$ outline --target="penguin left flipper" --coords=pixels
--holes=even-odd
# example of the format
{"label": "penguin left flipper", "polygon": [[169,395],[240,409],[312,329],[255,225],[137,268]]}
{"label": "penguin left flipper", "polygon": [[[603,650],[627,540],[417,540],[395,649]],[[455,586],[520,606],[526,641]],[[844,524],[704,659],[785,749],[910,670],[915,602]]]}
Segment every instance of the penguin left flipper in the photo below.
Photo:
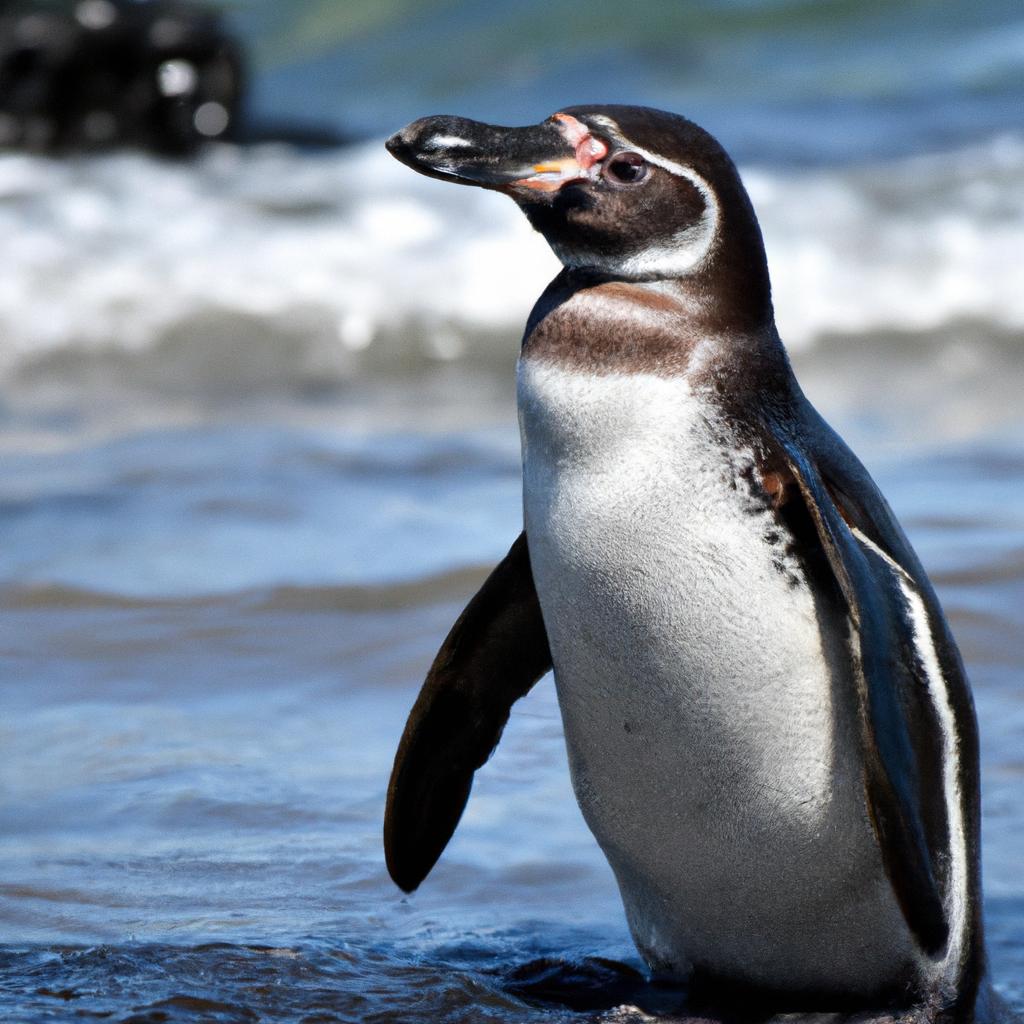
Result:
{"label": "penguin left flipper", "polygon": [[[863,508],[847,503],[840,464],[825,457],[820,463],[791,441],[781,441],[784,457],[813,525],[849,614],[865,756],[867,805],[887,873],[907,924],[926,953],[934,956],[945,946],[950,933],[940,883],[947,871],[947,813],[939,780],[928,777],[941,762],[934,696],[929,691],[929,658],[922,652],[920,630],[931,628],[927,607],[935,599],[911,574],[918,564],[901,534],[888,537],[892,522],[877,509],[878,521]],[[895,551],[884,550],[885,539],[892,539]],[[910,572],[900,562],[910,562]]]}
{"label": "penguin left flipper", "polygon": [[384,829],[385,860],[392,879],[407,893],[417,888],[435,864],[455,830],[469,796],[475,770],[486,762],[499,740],[512,706],[553,666],[549,646],[532,575],[525,531],[463,611],[438,652],[408,719],[396,756],[388,790]]}

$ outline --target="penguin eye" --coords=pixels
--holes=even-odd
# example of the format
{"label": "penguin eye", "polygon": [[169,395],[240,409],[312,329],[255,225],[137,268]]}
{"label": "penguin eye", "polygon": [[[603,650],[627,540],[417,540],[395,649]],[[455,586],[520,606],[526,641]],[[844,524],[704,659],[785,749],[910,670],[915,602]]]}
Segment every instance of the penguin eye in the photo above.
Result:
{"label": "penguin eye", "polygon": [[637,184],[643,181],[648,175],[648,164],[640,154],[626,151],[618,153],[605,163],[602,172],[605,178],[619,184]]}

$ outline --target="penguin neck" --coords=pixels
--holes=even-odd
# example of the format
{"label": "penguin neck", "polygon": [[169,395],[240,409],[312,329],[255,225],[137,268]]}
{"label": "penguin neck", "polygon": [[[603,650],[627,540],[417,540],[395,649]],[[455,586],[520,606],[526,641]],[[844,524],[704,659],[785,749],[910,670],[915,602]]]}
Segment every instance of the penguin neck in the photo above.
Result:
{"label": "penguin neck", "polygon": [[696,267],[679,276],[643,278],[617,274],[612,270],[567,266],[551,284],[535,308],[533,317],[552,300],[563,301],[571,295],[589,289],[607,293],[612,287],[632,294],[639,305],[657,307],[664,311],[671,307],[685,326],[685,333],[696,338],[719,337],[774,338],[777,343],[769,274],[762,235],[747,194],[738,182],[720,201],[716,237],[706,255]]}
{"label": "penguin neck", "polygon": [[670,297],[684,310],[691,330],[704,336],[735,337],[760,337],[775,334],[774,314],[766,268],[763,275],[727,250],[716,251],[710,255],[706,265],[685,276],[675,278],[632,282],[638,287]]}
{"label": "penguin neck", "polygon": [[566,268],[551,283],[536,304],[527,323],[522,352],[523,359],[546,361],[593,373],[650,373],[662,376],[699,375],[731,381],[734,388],[745,375],[753,382],[785,373],[788,362],[775,328],[769,300],[758,315],[733,315],[733,311],[722,307],[726,297],[717,288],[722,275],[700,276],[639,281],[579,268]]}
{"label": "penguin neck", "polygon": [[706,258],[691,272],[673,280],[672,284],[693,310],[692,316],[704,325],[708,333],[732,336],[774,334],[774,315],[769,274],[762,234],[747,193],[737,181],[719,200],[719,220],[715,240]]}
{"label": "penguin neck", "polygon": [[[647,277],[616,273],[614,254],[605,253],[600,269],[583,266],[567,267],[562,276],[567,286],[588,287],[618,280],[624,287],[636,286],[638,297],[645,291],[671,298],[686,315],[692,332],[706,336],[761,336],[775,333],[770,280],[762,233],[748,195],[737,175],[716,176],[716,214],[713,239],[706,253],[695,265],[675,277],[657,276]],[[629,254],[623,253],[622,264],[629,264]]]}

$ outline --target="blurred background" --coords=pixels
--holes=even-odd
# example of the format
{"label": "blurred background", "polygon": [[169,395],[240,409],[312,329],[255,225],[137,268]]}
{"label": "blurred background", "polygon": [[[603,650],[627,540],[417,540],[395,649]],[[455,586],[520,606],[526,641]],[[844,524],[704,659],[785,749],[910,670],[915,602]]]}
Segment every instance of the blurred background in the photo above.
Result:
{"label": "blurred background", "polygon": [[[521,528],[513,372],[522,323],[558,264],[507,199],[418,177],[385,155],[382,138],[422,114],[449,112],[505,124],[532,123],[571,103],[641,103],[683,112],[717,135],[738,161],[765,231],[780,327],[807,393],[873,470],[936,582],[969,666],[983,730],[987,915],[997,982],[1024,1008],[1024,416],[1024,13],[1018,0],[703,0],[628,4],[473,0],[247,0],[202,7],[171,1],[0,2],[0,1009],[5,1021],[65,1020],[71,1012],[129,1021],[641,1020],[610,1007],[644,998],[603,984],[590,956],[637,966],[611,876],[573,803],[550,680],[523,701],[479,782],[456,840],[420,893],[402,900],[384,873],[379,835],[390,758],[423,673],[455,615]],[[591,1009],[536,1008],[508,980],[530,960],[577,964]]]}

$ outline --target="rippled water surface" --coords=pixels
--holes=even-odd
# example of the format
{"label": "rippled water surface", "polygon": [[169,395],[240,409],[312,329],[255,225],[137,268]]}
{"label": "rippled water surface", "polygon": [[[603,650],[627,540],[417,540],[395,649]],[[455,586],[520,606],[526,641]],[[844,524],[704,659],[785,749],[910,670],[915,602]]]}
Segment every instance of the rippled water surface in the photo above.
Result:
{"label": "rippled water surface", "polygon": [[[570,993],[598,992],[582,1019],[606,1019],[616,999],[631,1006],[655,998],[632,979],[586,959],[605,957],[638,968],[609,871],[579,817],[570,791],[553,688],[546,681],[518,706],[497,754],[482,773],[455,841],[420,893],[404,899],[385,877],[380,842],[383,795],[395,743],[425,667],[461,605],[519,528],[518,456],[509,395],[483,410],[470,398],[472,379],[455,369],[436,377],[387,427],[373,422],[374,395],[350,403],[346,417],[320,408],[140,430],[21,453],[0,470],[4,548],[0,553],[0,644],[4,657],[0,932],[1,1011],[10,1020],[65,1019],[71,1013],[125,1020],[569,1020],[577,1011],[534,1006],[516,988],[516,973],[545,958],[579,963],[584,979]],[[867,458],[919,548],[946,603],[974,680],[983,731],[987,904],[994,964],[1004,991],[1024,1003],[1024,894],[1018,869],[1024,844],[1024,612],[1024,452],[1020,420],[986,398],[969,371],[957,376],[958,416],[900,405],[904,363],[921,369],[932,357],[918,346],[847,386],[850,353],[824,351],[799,361],[803,379]],[[1020,363],[992,355],[996,394],[1023,384]]]}

